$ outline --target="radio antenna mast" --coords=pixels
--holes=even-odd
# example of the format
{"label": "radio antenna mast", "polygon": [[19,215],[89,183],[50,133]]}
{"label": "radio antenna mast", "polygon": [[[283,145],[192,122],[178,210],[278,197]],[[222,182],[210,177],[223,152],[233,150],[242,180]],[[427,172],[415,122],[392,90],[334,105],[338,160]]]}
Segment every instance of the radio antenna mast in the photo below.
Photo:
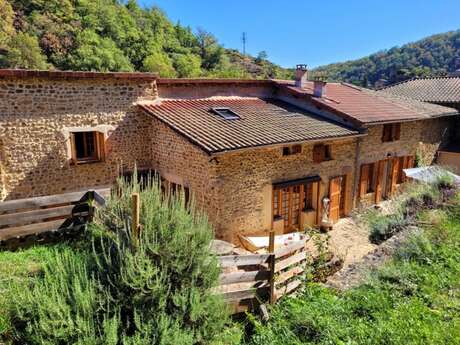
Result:
{"label": "radio antenna mast", "polygon": [[246,32],[243,32],[242,35],[242,40],[241,38],[243,45],[243,55],[246,55],[246,48],[247,36]]}

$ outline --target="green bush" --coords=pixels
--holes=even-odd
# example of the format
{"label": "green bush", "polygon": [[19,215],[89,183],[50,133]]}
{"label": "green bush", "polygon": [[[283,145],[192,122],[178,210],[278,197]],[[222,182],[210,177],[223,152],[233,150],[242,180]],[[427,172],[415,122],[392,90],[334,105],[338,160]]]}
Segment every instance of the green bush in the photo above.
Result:
{"label": "green bush", "polygon": [[[106,208],[97,213],[95,223],[91,225],[88,233],[90,248],[78,250],[71,249],[56,253],[45,266],[42,278],[28,289],[18,286],[13,295],[15,308],[13,316],[16,340],[21,343],[34,344],[200,344],[238,342],[239,332],[231,327],[221,336],[223,329],[230,324],[228,313],[224,303],[219,296],[214,295],[211,290],[217,283],[219,272],[217,261],[210,253],[209,247],[213,234],[205,217],[185,206],[184,195],[164,197],[156,180],[148,180],[140,191],[140,184],[122,182],[118,194],[109,198]],[[133,242],[130,228],[131,192],[139,192],[141,201],[140,220],[143,228],[139,240]]]}
{"label": "green bush", "polygon": [[369,278],[360,286],[344,291],[337,291],[314,284],[309,285],[295,296],[283,300],[271,310],[271,319],[266,325],[254,318],[249,318],[254,328],[246,344],[256,345],[269,344],[367,344],[372,345],[395,344],[460,344],[460,256],[460,199],[457,204],[450,209],[447,220],[437,226],[427,227],[425,231],[413,236],[405,246],[399,250],[398,255],[384,267],[371,273]]}

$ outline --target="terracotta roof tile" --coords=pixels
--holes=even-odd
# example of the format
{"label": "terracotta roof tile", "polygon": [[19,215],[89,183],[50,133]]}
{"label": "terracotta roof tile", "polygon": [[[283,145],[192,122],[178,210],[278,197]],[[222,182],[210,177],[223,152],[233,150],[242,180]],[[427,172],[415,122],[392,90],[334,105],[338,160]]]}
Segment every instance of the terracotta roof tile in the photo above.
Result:
{"label": "terracotta roof tile", "polygon": [[306,96],[312,103],[323,107],[340,115],[354,120],[360,124],[366,124],[405,121],[424,119],[436,116],[450,115],[455,111],[450,108],[438,106],[432,107],[423,104],[414,100],[410,101],[400,98],[366,89],[343,83],[327,83],[325,95],[321,98],[314,97],[313,92],[313,82],[308,82],[305,88],[299,88],[289,81],[276,81],[279,86],[296,94]]}
{"label": "terracotta roof tile", "polygon": [[[200,147],[208,153],[214,153],[245,148],[287,143],[301,142],[351,136],[359,134],[357,130],[349,128],[305,111],[292,105],[278,100],[253,98],[211,98],[209,99],[181,100],[163,100],[157,104],[139,104],[140,108],[159,119]],[[224,107],[229,108],[241,117],[236,120],[226,120],[209,110],[214,107]]]}

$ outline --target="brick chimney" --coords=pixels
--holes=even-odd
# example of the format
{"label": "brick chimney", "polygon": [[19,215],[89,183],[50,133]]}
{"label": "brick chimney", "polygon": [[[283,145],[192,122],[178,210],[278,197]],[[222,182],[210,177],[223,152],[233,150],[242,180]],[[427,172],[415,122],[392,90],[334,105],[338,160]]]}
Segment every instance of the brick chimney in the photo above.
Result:
{"label": "brick chimney", "polygon": [[314,91],[313,92],[315,97],[321,98],[321,97],[325,96],[326,90],[326,81],[321,80],[319,79],[315,79],[313,83],[313,87]]}
{"label": "brick chimney", "polygon": [[295,86],[300,88],[304,88],[306,86],[308,79],[308,72],[307,65],[305,64],[300,64],[296,66],[295,82]]}

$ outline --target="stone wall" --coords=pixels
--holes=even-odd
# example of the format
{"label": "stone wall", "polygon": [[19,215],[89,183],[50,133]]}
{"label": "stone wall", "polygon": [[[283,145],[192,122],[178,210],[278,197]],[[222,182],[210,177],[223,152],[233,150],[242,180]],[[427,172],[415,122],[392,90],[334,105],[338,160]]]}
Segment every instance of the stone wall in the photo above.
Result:
{"label": "stone wall", "polygon": [[[356,139],[347,139],[349,140],[331,142],[333,160],[313,164],[313,144],[302,144],[302,152],[296,155],[282,156],[282,147],[254,149],[237,153],[230,153],[217,157],[217,174],[220,180],[218,193],[219,199],[218,203],[219,207],[216,228],[218,237],[233,241],[237,240],[237,234],[252,234],[270,229],[272,224],[272,183],[286,181],[315,175],[319,175],[322,179],[320,186],[320,197],[327,195],[329,186],[329,178],[348,174],[353,177],[356,145]],[[348,195],[351,196],[352,183],[348,183]]]}
{"label": "stone wall", "polygon": [[219,183],[216,174],[216,160],[197,147],[192,144],[185,138],[157,119],[152,116],[152,129],[151,127],[152,139],[151,146],[152,168],[159,172],[162,177],[169,181],[189,188],[198,209],[205,211],[211,222],[215,224],[218,216],[217,201],[217,187]]}
{"label": "stone wall", "polygon": [[[148,133],[150,129],[150,119],[147,115],[139,114],[134,102],[141,100],[153,99],[157,96],[155,82],[151,80],[134,80],[110,77],[84,78],[64,78],[16,77],[0,77],[0,136],[3,142],[3,152],[0,171],[0,179],[3,183],[4,194],[2,198],[13,199],[58,193],[108,184],[114,181],[120,166],[131,169],[135,162],[140,166],[150,163],[149,149],[151,137]],[[69,157],[69,141],[66,129],[70,127],[90,128],[103,125],[110,128],[106,142],[106,161],[79,165],[71,165]]]}
{"label": "stone wall", "polygon": [[[383,125],[374,125],[368,127],[368,135],[359,139],[358,169],[356,169],[355,184],[355,196],[358,196],[360,166],[363,164],[376,162],[390,157],[415,156],[419,157],[421,165],[430,165],[435,161],[437,151],[442,144],[449,141],[450,135],[450,129],[452,128],[454,119],[450,117],[432,119],[419,121],[405,122],[401,124],[400,140],[389,142],[382,142]],[[364,198],[364,204],[369,204],[373,202],[374,198],[374,193],[370,193]]]}

